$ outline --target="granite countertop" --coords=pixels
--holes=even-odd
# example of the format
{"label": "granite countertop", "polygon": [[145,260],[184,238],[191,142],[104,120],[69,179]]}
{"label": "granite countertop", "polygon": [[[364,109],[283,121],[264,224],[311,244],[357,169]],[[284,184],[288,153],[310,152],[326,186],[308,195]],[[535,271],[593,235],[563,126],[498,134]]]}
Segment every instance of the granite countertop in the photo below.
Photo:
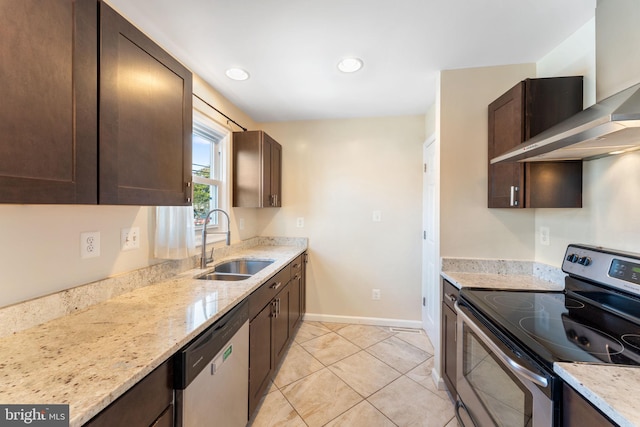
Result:
{"label": "granite countertop", "polygon": [[[80,426],[89,420],[166,360],[295,258],[307,249],[302,246],[255,246],[216,260],[206,270],[194,269],[153,285],[143,287],[85,309],[14,334],[0,338],[0,401],[4,404],[70,404],[70,427]],[[273,259],[274,263],[246,280],[237,282],[197,280],[193,277],[212,269],[215,264],[238,258]]]}
{"label": "granite countertop", "polygon": [[[640,395],[640,367],[583,363],[568,363],[556,362],[553,369],[560,377],[612,420],[623,427],[640,426],[640,410],[636,403],[636,396]],[[440,275],[459,288],[468,287],[478,287],[500,289],[517,289],[561,291],[565,288],[563,284],[546,281],[531,274],[500,274],[481,272],[466,272],[444,271]]]}
{"label": "granite countertop", "polygon": [[561,363],[554,363],[554,371],[559,374],[562,379],[570,385],[617,424],[623,427],[640,426],[640,409],[637,404],[637,397],[640,393],[640,367],[613,365],[603,365],[584,363]]}
{"label": "granite countertop", "polygon": [[517,289],[562,291],[564,288],[564,284],[558,284],[541,279],[530,274],[500,274],[469,272],[449,272],[441,272],[441,275],[459,289],[463,287],[477,287],[499,289]]}

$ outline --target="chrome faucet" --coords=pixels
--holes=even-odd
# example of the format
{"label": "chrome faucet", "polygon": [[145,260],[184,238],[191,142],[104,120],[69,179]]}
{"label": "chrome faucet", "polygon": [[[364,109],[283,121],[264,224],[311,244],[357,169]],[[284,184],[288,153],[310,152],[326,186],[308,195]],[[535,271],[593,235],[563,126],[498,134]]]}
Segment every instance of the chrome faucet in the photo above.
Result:
{"label": "chrome faucet", "polygon": [[230,244],[230,217],[224,210],[220,209],[214,209],[209,211],[205,217],[202,232],[202,246],[200,264],[200,269],[205,269],[208,263],[213,261],[213,247],[209,258],[206,257],[206,239],[207,233],[206,228],[207,222],[211,214],[215,212],[221,212],[226,216],[227,220],[227,229],[226,233],[217,232],[209,233],[210,234],[226,234],[226,245],[229,246]]}

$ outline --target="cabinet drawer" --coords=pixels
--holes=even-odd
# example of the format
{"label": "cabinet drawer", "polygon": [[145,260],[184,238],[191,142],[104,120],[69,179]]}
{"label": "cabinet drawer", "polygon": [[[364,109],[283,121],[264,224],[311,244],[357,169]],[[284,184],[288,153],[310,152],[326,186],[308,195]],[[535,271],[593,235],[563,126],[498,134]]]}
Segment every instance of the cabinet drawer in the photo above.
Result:
{"label": "cabinet drawer", "polygon": [[173,368],[171,358],[148,375],[86,424],[85,427],[118,426],[146,427],[152,425],[165,411],[171,404],[173,400]]}
{"label": "cabinet drawer", "polygon": [[292,279],[296,277],[296,275],[301,278],[302,274],[303,255],[301,255],[298,257],[290,263],[290,278]]}
{"label": "cabinet drawer", "polygon": [[289,281],[291,277],[290,272],[290,266],[288,265],[284,268],[255,291],[249,296],[249,318],[253,319],[283,288]]}
{"label": "cabinet drawer", "polygon": [[459,289],[449,282],[443,279],[443,291],[442,298],[443,302],[455,312],[454,303],[457,301],[459,293]]}

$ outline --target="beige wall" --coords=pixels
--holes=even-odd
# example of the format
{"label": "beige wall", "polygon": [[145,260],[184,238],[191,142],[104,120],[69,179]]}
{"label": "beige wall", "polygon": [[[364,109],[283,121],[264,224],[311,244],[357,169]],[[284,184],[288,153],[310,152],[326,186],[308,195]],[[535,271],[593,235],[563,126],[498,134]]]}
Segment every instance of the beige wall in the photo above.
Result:
{"label": "beige wall", "polygon": [[487,209],[487,105],[521,80],[535,76],[535,64],[504,66],[442,71],[440,79],[439,132],[441,160],[441,175],[440,244],[442,257],[490,258],[531,260],[534,254],[534,214],[532,210]]}
{"label": "beige wall", "polygon": [[[543,226],[550,229],[550,246],[542,245],[537,238],[535,260],[551,265],[560,266],[566,246],[570,243],[585,243],[640,253],[640,227],[636,216],[640,206],[640,153],[631,153],[596,160],[583,162],[583,209],[540,209],[535,212],[536,230]],[[637,24],[640,13],[640,3],[633,1],[599,0],[595,20],[589,23],[538,63],[538,72],[546,76],[561,75],[568,73],[596,75],[596,83],[589,79],[585,80],[585,99],[601,99],[640,81],[640,55],[629,50],[630,45],[637,52],[640,40],[640,29]],[[584,57],[594,57],[596,61],[585,62]],[[625,40],[624,49],[620,48],[621,40]]]}
{"label": "beige wall", "polygon": [[596,53],[598,58],[596,67],[597,81],[597,98],[600,100],[640,82],[640,56],[638,52],[640,44],[640,3],[636,0],[598,0],[596,11]]}
{"label": "beige wall", "polygon": [[[421,184],[422,144],[425,138],[425,116],[309,121],[263,124],[263,128],[283,145],[283,207],[279,209],[263,209],[258,212],[262,235],[295,236],[309,236],[308,294],[308,313],[327,318],[349,316],[365,318],[382,318],[419,321],[421,293],[421,217],[422,195]],[[372,289],[381,289],[381,301],[372,301]],[[372,215],[375,210],[381,211],[382,222],[372,222]],[[304,217],[304,228],[296,228],[297,217]]]}

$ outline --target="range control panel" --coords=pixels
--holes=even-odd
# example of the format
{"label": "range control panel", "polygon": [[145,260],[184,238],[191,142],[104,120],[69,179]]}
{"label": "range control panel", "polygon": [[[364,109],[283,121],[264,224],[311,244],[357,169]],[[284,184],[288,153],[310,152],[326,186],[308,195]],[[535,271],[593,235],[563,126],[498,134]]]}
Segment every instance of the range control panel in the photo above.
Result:
{"label": "range control panel", "polygon": [[562,270],[572,276],[578,277],[632,293],[640,296],[640,254],[636,254],[592,246],[571,244],[567,248],[562,266]]}
{"label": "range control panel", "polygon": [[632,262],[625,260],[614,258],[612,262],[608,273],[610,277],[614,277],[618,279],[623,280],[640,285],[640,264]]}

